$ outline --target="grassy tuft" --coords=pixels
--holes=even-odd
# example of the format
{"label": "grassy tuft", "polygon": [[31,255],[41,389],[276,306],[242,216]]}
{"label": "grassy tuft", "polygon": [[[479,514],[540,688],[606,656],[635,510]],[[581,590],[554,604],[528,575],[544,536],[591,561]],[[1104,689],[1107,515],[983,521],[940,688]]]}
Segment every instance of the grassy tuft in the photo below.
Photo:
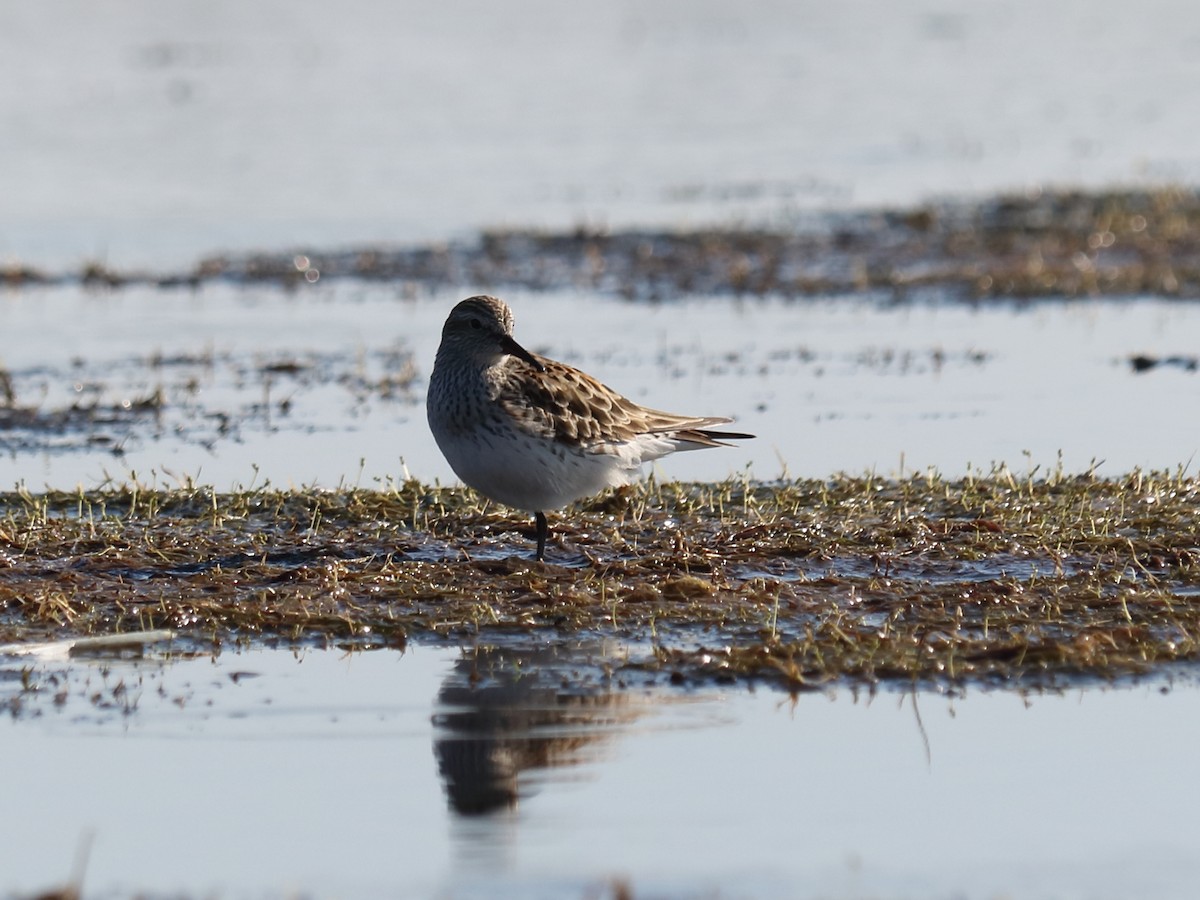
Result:
{"label": "grassy tuft", "polygon": [[521,642],[574,634],[613,637],[647,648],[624,663],[631,670],[668,673],[675,681],[760,679],[794,688],[841,682],[1056,683],[1065,678],[1119,678],[1200,655],[1200,482],[1181,473],[1135,472],[1123,477],[1018,477],[1005,469],[954,481],[928,473],[901,480],[849,476],[777,483],[664,484],[652,481],[555,517],[549,564],[533,562],[529,517],[484,503],[470,492],[408,482],[388,490],[252,490],[218,494],[204,488],[162,490],[128,487],[97,491],[0,494],[0,644],[167,629],[199,642],[277,642],[401,647],[409,640]]}

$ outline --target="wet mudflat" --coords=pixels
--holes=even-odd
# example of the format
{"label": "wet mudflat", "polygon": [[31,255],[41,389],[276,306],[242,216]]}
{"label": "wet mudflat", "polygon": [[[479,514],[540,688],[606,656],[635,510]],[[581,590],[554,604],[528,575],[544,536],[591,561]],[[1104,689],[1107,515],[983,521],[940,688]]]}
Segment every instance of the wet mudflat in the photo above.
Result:
{"label": "wet mudflat", "polygon": [[619,666],[607,661],[601,674],[610,679],[686,684],[747,681],[798,690],[832,684],[871,686],[883,682],[1054,686],[1078,677],[1107,680],[1197,658],[1200,614],[1195,602],[1200,484],[1182,473],[1135,473],[1120,481],[1052,473],[1042,478],[1002,473],[951,482],[929,474],[895,482],[867,477],[773,484],[645,485],[624,490],[558,520],[548,563],[530,561],[526,518],[479,502],[468,492],[407,482],[388,491],[304,492],[123,491],[9,495],[2,499],[5,566],[0,582],[0,641],[8,643],[167,629],[218,647],[263,641],[353,648],[470,641],[528,646],[568,636],[604,634],[636,647]]}
{"label": "wet mudflat", "polygon": [[[760,438],[741,449],[668,459],[649,482],[555,515],[548,563],[533,562],[530,521],[455,487],[424,426],[424,384],[444,311],[464,292],[452,268],[425,280],[338,268],[337,256],[281,254],[282,274],[225,267],[208,278],[15,278],[3,299],[7,320],[28,338],[5,349],[0,441],[0,698],[13,751],[38,764],[31,785],[68,776],[74,806],[56,819],[63,840],[31,846],[36,822],[7,822],[4,889],[22,894],[66,880],[75,846],[93,837],[83,884],[102,895],[537,896],[904,896],[916,894],[1186,895],[1186,829],[1173,815],[1187,762],[1166,757],[1149,769],[1136,762],[1187,719],[1198,649],[1196,435],[1179,418],[1194,400],[1200,312],[1176,296],[1103,298],[1132,268],[1071,300],[1025,297],[1019,284],[992,298],[963,268],[918,285],[887,250],[952,227],[920,210],[876,220],[868,288],[852,295],[803,297],[748,247],[741,251],[764,296],[726,280],[705,297],[636,265],[625,274],[655,288],[631,295],[608,277],[637,260],[678,274],[708,252],[666,236],[489,236],[485,286],[507,285],[522,337],[535,349],[583,366],[644,403],[731,415]],[[1130,805],[1155,795],[1153,852],[1122,855],[1086,797],[1118,767],[1139,772]],[[1050,802],[1070,812],[1050,838],[1013,819],[992,816],[982,842],[935,825]],[[1014,251],[1026,276],[1062,235]],[[923,810],[918,842],[881,808]],[[227,784],[240,818],[211,803],[215,783]],[[1044,760],[1071,752],[1075,782]],[[585,257],[597,278],[574,285]],[[1132,212],[1113,234],[1134,236]]]}
{"label": "wet mudflat", "polygon": [[[1189,302],[1189,194],[1061,196],[848,220],[843,231],[784,241],[776,234],[492,235],[433,256],[294,253],[201,263],[205,277],[90,272],[85,278],[14,273],[3,300],[8,321],[28,339],[6,348],[0,407],[0,697],[13,750],[39,767],[30,783],[76,778],[58,843],[30,845],[36,822],[7,822],[4,889],[22,894],[66,880],[76,843],[91,847],[82,883],[104,895],[575,896],[826,896],[1014,893],[1187,895],[1175,800],[1155,808],[1153,853],[1121,854],[1086,797],[1118,766],[1139,770],[1133,804],[1186,780],[1183,757],[1147,768],[1135,762],[1187,718],[1199,635],[1196,437],[1179,416],[1194,400],[1200,312]],[[648,482],[557,514],[547,563],[533,562],[529,519],[455,487],[424,426],[424,386],[441,322],[467,272],[514,304],[522,338],[535,349],[582,366],[646,404],[732,415],[760,438],[739,449],[667,460]],[[1035,809],[1050,801],[1069,811],[1071,840],[1034,838],[1025,819],[991,818],[983,843],[936,828],[994,807]],[[882,808],[925,809],[918,847]],[[210,799],[219,782],[242,811],[236,823]],[[1044,759],[1070,751],[1076,783]],[[1008,235],[964,221],[999,221],[1015,216]],[[819,276],[803,267],[810,254],[831,267]]]}
{"label": "wet mudflat", "polygon": [[[511,897],[978,895],[1119,896],[1138,889],[1163,898],[1188,896],[1192,839],[1174,811],[1187,808],[1196,636],[1197,480],[1182,469],[1105,478],[1094,473],[1002,469],[963,477],[851,475],[764,483],[745,478],[705,484],[648,483],[556,516],[549,563],[532,562],[529,521],[459,489],[402,481],[371,489],[157,487],[133,484],[69,491],[14,491],[0,497],[0,691],[7,742],[27,771],[12,800],[28,813],[3,823],[7,888],[21,895],[66,879],[77,842],[91,847],[83,884],[105,896],[256,895]],[[63,811],[21,792],[52,780],[70,801]],[[1112,823],[1151,810],[1135,849]],[[1056,807],[1055,821],[1031,829],[1028,808]],[[1100,787],[1124,771],[1118,797]]]}

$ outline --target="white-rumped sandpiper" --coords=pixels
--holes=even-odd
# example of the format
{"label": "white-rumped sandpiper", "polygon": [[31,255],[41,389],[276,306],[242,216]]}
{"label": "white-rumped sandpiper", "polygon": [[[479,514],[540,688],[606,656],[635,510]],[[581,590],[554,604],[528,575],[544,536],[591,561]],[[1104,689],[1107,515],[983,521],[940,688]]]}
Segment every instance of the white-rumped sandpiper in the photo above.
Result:
{"label": "white-rumped sandpiper", "polygon": [[529,352],[513,339],[513,314],[504,302],[491,296],[475,296],[457,303],[446,320],[429,385],[427,401],[428,420],[436,442],[452,468],[463,482],[494,501],[535,514],[538,560],[544,559],[548,525],[544,511],[557,509],[609,487],[627,484],[636,479],[642,464],[680,450],[725,446],[722,439],[746,439],[754,435],[707,430],[709,426],[727,424],[728,418],[677,415],[639,406],[576,368]]}

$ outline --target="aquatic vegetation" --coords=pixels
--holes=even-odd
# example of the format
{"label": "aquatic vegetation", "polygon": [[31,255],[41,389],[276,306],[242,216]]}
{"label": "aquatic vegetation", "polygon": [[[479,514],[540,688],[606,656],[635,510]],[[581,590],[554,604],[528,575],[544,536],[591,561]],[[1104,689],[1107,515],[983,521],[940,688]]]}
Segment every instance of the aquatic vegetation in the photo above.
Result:
{"label": "aquatic vegetation", "polygon": [[166,628],[195,643],[264,642],[337,644],[351,647],[402,646],[407,642],[542,642],[569,635],[605,635],[628,641],[635,651],[613,677],[666,677],[673,681],[758,679],[794,688],[826,684],[924,681],[1046,685],[1067,678],[1115,678],[1198,658],[1200,627],[1200,480],[1180,472],[1134,472],[1119,478],[1035,472],[1022,477],[1003,469],[952,481],[929,472],[900,480],[861,476],[765,483],[737,479],[717,484],[648,483],[602,497],[560,522],[545,564],[530,559],[526,516],[482,502],[471,492],[407,482],[376,490],[251,490],[220,494],[204,488],[158,490],[132,484],[101,491],[0,494],[0,644]]}
{"label": "aquatic vegetation", "polygon": [[582,228],[560,232],[514,229],[486,231],[476,238],[422,246],[336,250],[305,248],[212,257],[180,272],[117,271],[96,262],[76,273],[47,273],[13,262],[0,268],[0,282],[11,286],[72,281],[107,290],[148,283],[164,287],[192,287],[216,279],[242,283],[273,283],[296,289],[335,277],[394,282],[410,292],[468,284],[536,290],[580,289],[654,301],[689,295],[715,295],[803,297],[870,292],[892,301],[925,296],[965,299],[1158,295],[1191,298],[1200,297],[1200,193],[1183,187],[1154,190],[1042,191],[971,201],[932,203],[906,209],[832,213],[793,229],[733,228],[609,231]]}
{"label": "aquatic vegetation", "polygon": [[357,414],[370,400],[403,406],[417,404],[418,368],[412,351],[398,344],[368,353],[349,349],[248,355],[206,350],[196,353],[152,354],[93,361],[77,355],[61,368],[47,363],[17,371],[0,368],[0,454],[67,453],[104,451],[118,459],[147,442],[163,438],[209,449],[222,442],[243,440],[246,434],[290,430],[306,434],[325,426],[315,415],[296,414],[316,391],[331,389],[346,408]]}

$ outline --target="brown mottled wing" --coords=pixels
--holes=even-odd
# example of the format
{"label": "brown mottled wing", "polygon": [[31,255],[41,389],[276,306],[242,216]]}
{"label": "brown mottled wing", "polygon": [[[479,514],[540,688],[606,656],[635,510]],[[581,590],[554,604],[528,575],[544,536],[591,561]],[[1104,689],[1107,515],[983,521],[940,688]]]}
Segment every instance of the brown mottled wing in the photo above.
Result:
{"label": "brown mottled wing", "polygon": [[670,434],[673,438],[695,444],[699,447],[728,446],[717,438],[748,438],[752,435],[707,431],[705,426],[729,423],[729,418],[682,416],[642,407],[573,367],[538,356],[543,372],[520,360],[511,359],[498,399],[507,412],[532,433],[583,448],[629,441],[642,434]]}

